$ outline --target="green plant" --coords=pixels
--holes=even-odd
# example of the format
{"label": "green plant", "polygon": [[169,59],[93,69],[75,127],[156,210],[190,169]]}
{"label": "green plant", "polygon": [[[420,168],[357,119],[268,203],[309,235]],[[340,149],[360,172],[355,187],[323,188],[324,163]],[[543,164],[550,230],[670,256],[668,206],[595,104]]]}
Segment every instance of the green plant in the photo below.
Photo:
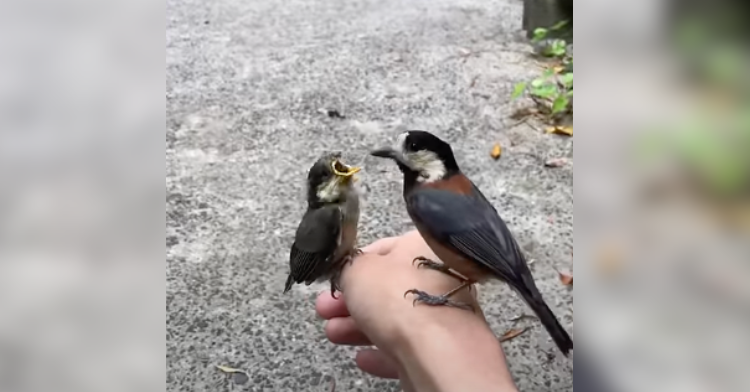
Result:
{"label": "green plant", "polygon": [[549,28],[535,28],[531,42],[535,44],[540,44],[540,54],[545,57],[556,57],[561,58],[565,56],[567,52],[567,44],[565,40],[561,39],[553,39],[545,41],[551,32],[557,32],[568,25],[568,21],[561,21]]}
{"label": "green plant", "polygon": [[[568,54],[566,41],[559,39],[547,41],[541,51],[542,55],[560,60],[561,65],[548,69],[539,77],[527,82],[521,82],[515,85],[511,98],[515,100],[527,92],[530,96],[550,119],[555,119],[566,113],[572,112],[573,85],[572,56]],[[537,44],[545,40],[550,31],[559,30],[568,24],[567,20],[556,24],[548,29],[544,28],[538,28],[534,31],[532,42]]]}

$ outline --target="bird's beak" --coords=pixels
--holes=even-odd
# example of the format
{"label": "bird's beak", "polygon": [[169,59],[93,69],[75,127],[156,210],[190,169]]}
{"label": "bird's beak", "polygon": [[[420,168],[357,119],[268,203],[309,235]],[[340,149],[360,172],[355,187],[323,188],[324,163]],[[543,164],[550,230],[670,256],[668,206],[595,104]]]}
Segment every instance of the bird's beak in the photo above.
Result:
{"label": "bird's beak", "polygon": [[404,156],[401,152],[391,147],[385,147],[370,152],[370,155],[382,158],[391,159],[404,166],[405,167],[410,168],[412,167],[408,160]]}
{"label": "bird's beak", "polygon": [[346,165],[341,162],[337,160],[333,162],[331,166],[334,173],[339,180],[352,179],[355,174],[361,171],[361,167],[350,166]]}
{"label": "bird's beak", "polygon": [[384,147],[386,148],[381,148],[370,152],[370,155],[382,158],[395,159],[398,154],[393,148],[389,147]]}

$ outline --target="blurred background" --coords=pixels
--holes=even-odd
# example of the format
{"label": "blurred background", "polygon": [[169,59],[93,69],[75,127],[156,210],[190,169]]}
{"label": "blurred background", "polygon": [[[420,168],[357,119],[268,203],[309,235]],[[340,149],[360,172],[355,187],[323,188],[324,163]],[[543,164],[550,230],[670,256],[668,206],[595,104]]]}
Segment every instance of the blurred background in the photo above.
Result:
{"label": "blurred background", "polygon": [[747,372],[750,292],[750,114],[750,54],[747,23],[749,14],[746,2],[660,1],[596,4],[584,1],[577,3],[580,14],[577,35],[580,77],[577,125],[580,140],[576,178],[576,231],[579,322],[584,331],[584,353],[597,348],[597,361],[615,391],[738,391],[750,388]]}
{"label": "blurred background", "polygon": [[[338,391],[398,390],[397,384],[362,375],[351,363],[352,351],[328,344],[311,308],[317,285],[281,296],[288,246],[301,211],[302,178],[313,158],[326,150],[342,150],[355,157],[407,128],[438,132],[455,146],[463,166],[503,215],[534,262],[532,270],[544,294],[570,331],[573,324],[573,285],[562,284],[559,273],[578,277],[579,371],[554,353],[546,335],[533,321],[513,322],[526,308],[501,284],[481,291],[488,318],[498,336],[521,326],[529,331],[503,344],[519,389],[533,391],[618,391],[750,391],[750,243],[750,80],[749,5],[742,1],[576,1],[580,20],[574,29],[581,73],[577,119],[572,121],[572,44],[559,44],[553,24],[567,15],[538,1],[505,0],[375,1],[168,1],[166,5],[141,2],[5,1],[0,6],[0,391],[141,391],[166,390],[328,391],[334,380]],[[390,168],[364,160],[363,191],[367,200],[363,242],[410,229],[400,201],[398,175]],[[226,377],[215,365],[243,368],[247,377]],[[573,124],[580,145],[573,185]],[[600,385],[580,390],[595,379]]]}

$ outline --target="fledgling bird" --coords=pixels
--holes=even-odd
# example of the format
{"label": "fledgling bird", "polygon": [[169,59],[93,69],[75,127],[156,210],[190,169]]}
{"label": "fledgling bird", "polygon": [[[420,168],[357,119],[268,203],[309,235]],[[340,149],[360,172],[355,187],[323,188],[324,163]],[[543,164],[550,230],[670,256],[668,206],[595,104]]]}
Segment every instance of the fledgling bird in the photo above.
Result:
{"label": "fledgling bird", "polygon": [[409,290],[405,294],[415,294],[415,301],[431,305],[445,305],[466,308],[471,306],[451,301],[449,297],[460,290],[474,283],[481,283],[493,278],[503,280],[512,287],[532,309],[560,349],[566,356],[573,347],[572,339],[547,305],[535,284],[526,260],[514,238],[496,210],[474,184],[460,170],[450,145],[432,134],[424,131],[410,131],[399,135],[396,146],[372,151],[370,155],[394,160],[403,174],[404,184],[403,195],[408,213],[427,244],[444,264],[418,257],[419,265],[444,272],[459,279],[462,283],[457,287],[442,295],[432,295],[416,289]]}
{"label": "fledgling bird", "polygon": [[295,234],[295,240],[290,249],[290,272],[285,285],[284,293],[288,292],[295,282],[308,284],[330,280],[332,296],[339,289],[338,282],[340,272],[343,265],[361,251],[355,247],[357,239],[357,228],[359,217],[359,196],[353,184],[355,175],[362,168],[349,166],[343,163],[339,153],[329,153],[319,158],[308,172],[307,185],[307,209]]}

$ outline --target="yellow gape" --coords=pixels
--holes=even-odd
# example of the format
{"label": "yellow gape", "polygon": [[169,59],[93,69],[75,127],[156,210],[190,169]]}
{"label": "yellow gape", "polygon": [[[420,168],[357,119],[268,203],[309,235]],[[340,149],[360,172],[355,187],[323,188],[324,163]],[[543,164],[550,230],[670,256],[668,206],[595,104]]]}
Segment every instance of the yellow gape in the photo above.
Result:
{"label": "yellow gape", "polygon": [[335,175],[342,177],[351,177],[362,169],[359,167],[351,167],[346,165],[342,163],[338,160],[334,160],[331,165],[332,170]]}

